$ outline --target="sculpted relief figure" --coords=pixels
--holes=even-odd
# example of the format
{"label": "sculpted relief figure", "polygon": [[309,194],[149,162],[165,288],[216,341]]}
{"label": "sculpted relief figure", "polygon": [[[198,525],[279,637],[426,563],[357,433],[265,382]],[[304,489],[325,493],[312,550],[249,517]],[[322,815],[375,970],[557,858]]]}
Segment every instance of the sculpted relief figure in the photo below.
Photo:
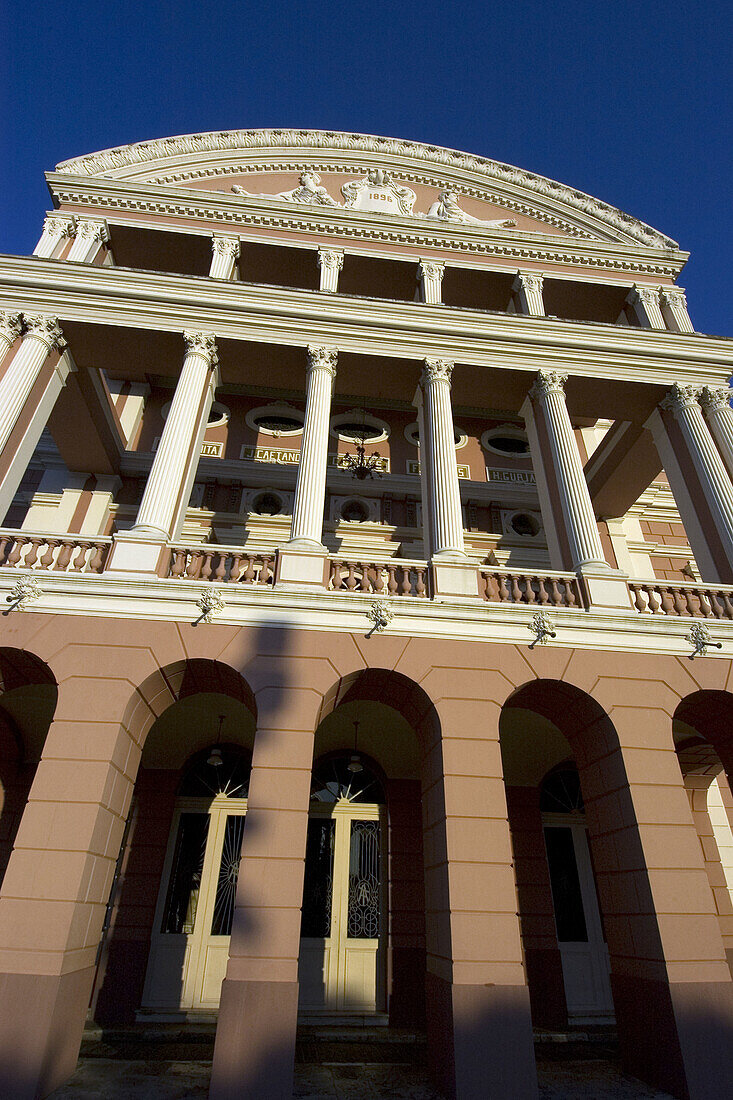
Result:
{"label": "sculpted relief figure", "polygon": [[329,195],[325,187],[320,186],[320,176],[316,173],[305,170],[301,173],[299,179],[299,186],[289,191],[274,194],[252,193],[238,185],[233,185],[231,189],[233,193],[250,197],[260,197],[283,200],[296,203],[303,203],[335,207],[342,205]]}
{"label": "sculpted relief figure", "polygon": [[491,227],[516,227],[516,222],[512,219],[482,220],[471,215],[460,208],[456,192],[445,190],[439,193],[438,200],[431,205],[426,217],[447,221],[466,224],[474,224]]}

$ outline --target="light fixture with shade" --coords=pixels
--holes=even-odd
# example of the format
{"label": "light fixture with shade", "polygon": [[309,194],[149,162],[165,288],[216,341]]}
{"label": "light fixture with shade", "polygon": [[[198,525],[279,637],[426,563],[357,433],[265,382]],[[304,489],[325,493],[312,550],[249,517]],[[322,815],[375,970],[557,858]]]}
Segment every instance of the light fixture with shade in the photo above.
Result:
{"label": "light fixture with shade", "polygon": [[225,715],[219,715],[219,725],[217,739],[217,744],[211,749],[208,757],[206,763],[213,767],[219,767],[223,765],[223,759],[220,745],[221,743],[222,727]]}
{"label": "light fixture with shade", "polygon": [[341,469],[351,473],[352,478],[359,480],[382,478],[381,468],[383,459],[376,453],[366,456],[365,445],[369,430],[364,410],[362,410],[362,418],[363,422],[361,429],[354,432],[354,441],[356,454],[347,454],[343,456],[340,463]]}
{"label": "light fixture with shade", "polygon": [[358,750],[358,733],[359,721],[354,719],[354,751],[350,758],[347,768],[348,771],[353,774],[357,774],[363,771],[363,767]]}

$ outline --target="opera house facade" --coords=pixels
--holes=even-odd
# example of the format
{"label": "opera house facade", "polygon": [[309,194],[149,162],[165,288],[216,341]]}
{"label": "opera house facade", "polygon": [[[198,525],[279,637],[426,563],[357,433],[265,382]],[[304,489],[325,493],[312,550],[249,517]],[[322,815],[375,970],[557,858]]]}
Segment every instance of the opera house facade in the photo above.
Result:
{"label": "opera house facade", "polygon": [[0,1094],[18,1100],[47,1096],[73,1073],[87,1018],[109,1028],[216,1021],[211,1100],[290,1100],[298,1024],[427,1031],[433,1077],[446,1098],[536,1098],[533,1030],[616,1025],[625,1070],[679,1099],[729,1096],[733,1074],[733,688],[733,412],[729,399],[733,341],[696,332],[678,279],[688,255],[661,232],[575,189],[490,159],[408,141],[321,131],[247,130],[155,140],[66,160],[47,176],[53,204],[32,257],[0,256],[0,973]]}

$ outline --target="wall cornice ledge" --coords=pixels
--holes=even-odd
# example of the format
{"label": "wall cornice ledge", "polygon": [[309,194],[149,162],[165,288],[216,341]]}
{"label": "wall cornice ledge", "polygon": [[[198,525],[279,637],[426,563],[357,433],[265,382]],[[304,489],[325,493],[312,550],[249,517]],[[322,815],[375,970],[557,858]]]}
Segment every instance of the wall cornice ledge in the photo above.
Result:
{"label": "wall cornice ledge", "polygon": [[676,249],[676,242],[653,228],[612,206],[580,191],[542,176],[501,162],[455,150],[402,139],[331,131],[282,129],[237,130],[176,136],[148,141],[96,152],[62,162],[56,167],[59,173],[99,177],[106,175],[127,179],[154,174],[159,182],[187,170],[225,163],[238,152],[302,150],[311,154],[332,151],[350,155],[353,161],[385,162],[396,170],[400,164],[427,164],[445,173],[458,170],[489,184],[499,182],[559,203],[611,228],[615,235],[621,234],[638,243]]}

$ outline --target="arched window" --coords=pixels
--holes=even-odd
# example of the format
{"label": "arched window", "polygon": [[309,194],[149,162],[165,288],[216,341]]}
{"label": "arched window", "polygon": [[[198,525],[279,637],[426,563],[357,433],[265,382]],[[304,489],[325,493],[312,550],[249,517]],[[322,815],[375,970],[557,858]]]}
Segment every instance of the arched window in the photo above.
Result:
{"label": "arched window", "polygon": [[227,744],[212,746],[196,754],[186,765],[179,789],[179,796],[213,798],[218,797],[247,798],[251,768],[251,757],[248,751],[240,746]]}
{"label": "arched window", "polygon": [[316,763],[313,770],[311,794],[311,801],[328,804],[343,801],[354,803],[376,803],[383,804],[385,800],[382,784],[356,751],[350,755],[346,753],[328,757]]}
{"label": "arched window", "polygon": [[564,763],[551,771],[543,781],[540,794],[540,810],[544,813],[558,813],[567,814],[584,812],[584,806],[578,772],[575,766],[570,763]]}

